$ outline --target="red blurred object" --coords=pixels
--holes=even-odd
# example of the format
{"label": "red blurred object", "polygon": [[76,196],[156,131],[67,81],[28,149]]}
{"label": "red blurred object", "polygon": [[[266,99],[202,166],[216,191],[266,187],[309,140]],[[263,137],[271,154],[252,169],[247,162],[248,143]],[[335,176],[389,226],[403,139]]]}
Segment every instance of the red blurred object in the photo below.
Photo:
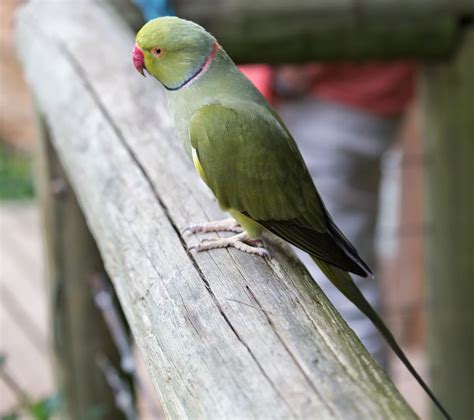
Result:
{"label": "red blurred object", "polygon": [[[306,80],[310,74],[311,80],[308,86],[308,91],[315,96],[334,102],[360,109],[382,116],[390,117],[401,114],[414,99],[417,65],[414,61],[401,60],[387,63],[377,62],[368,62],[359,64],[349,63],[315,63],[310,65],[296,66],[290,66],[294,73],[291,79],[295,80],[299,76]],[[250,79],[268,100],[272,101],[275,97],[272,87],[272,81],[275,75],[275,70],[267,64],[239,66],[241,70]],[[286,78],[289,74],[288,68],[285,68]]]}
{"label": "red blurred object", "polygon": [[272,88],[272,80],[274,75],[274,71],[272,67],[268,65],[264,64],[255,64],[253,65],[240,65],[239,68],[253,83],[265,97],[268,101],[272,102],[274,96]]}
{"label": "red blurred object", "polygon": [[371,62],[360,64],[341,63],[335,64],[314,64],[314,71],[315,80],[312,89],[312,93],[324,99],[366,110],[373,113],[384,116],[398,115],[404,111],[413,99],[414,95],[417,65],[411,61],[396,61],[398,62],[384,63]]}

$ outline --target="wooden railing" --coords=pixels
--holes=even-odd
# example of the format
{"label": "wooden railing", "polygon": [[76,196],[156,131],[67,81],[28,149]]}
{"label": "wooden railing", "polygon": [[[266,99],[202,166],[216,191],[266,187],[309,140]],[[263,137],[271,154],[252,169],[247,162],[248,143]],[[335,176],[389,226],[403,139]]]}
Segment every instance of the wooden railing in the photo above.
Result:
{"label": "wooden railing", "polygon": [[[79,418],[99,401],[111,401],[111,395],[96,368],[96,352],[113,352],[111,342],[101,331],[100,315],[92,311],[87,289],[92,277],[104,267],[109,275],[167,417],[174,418],[414,418],[413,412],[287,247],[271,238],[272,260],[262,260],[230,249],[190,255],[186,247],[197,238],[181,234],[186,225],[224,217],[206,188],[201,183],[176,140],[162,91],[155,81],[138,77],[129,59],[134,39],[132,30],[102,1],[84,1],[76,8],[71,2],[35,1],[22,7],[17,20],[17,48],[36,101],[42,131],[39,188],[48,242],[49,280],[56,335],[76,342],[56,350],[59,386],[70,390],[66,395],[66,411],[71,418]],[[72,376],[68,369],[84,374]]]}

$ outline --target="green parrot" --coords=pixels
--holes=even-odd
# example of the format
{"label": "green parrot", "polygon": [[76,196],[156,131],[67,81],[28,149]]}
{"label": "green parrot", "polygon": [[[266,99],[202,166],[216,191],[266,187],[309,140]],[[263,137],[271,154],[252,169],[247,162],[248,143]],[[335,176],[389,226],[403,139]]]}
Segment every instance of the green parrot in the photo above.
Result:
{"label": "green parrot", "polygon": [[384,323],[353,282],[349,272],[365,277],[373,274],[348,240],[337,227],[326,209],[294,140],[282,120],[256,88],[239,70],[213,36],[196,23],[174,17],[163,17],[148,21],[137,34],[132,57],[136,68],[143,76],[145,70],[159,81],[165,89],[171,114],[174,118],[177,134],[200,176],[214,194],[220,207],[231,215],[233,219],[190,226],[190,232],[233,231],[235,236],[205,241],[194,247],[198,252],[223,247],[234,247],[248,253],[264,256],[269,255],[259,239],[265,229],[310,254],[330,281],[374,323],[394,351],[446,417],[451,418],[428,386],[416,371]]}

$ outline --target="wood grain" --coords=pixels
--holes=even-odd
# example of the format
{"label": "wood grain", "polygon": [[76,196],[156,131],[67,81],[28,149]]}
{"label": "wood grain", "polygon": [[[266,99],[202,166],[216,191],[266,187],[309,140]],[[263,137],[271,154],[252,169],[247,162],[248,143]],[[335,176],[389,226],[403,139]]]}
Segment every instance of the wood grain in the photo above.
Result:
{"label": "wood grain", "polygon": [[139,78],[130,62],[133,34],[97,3],[91,2],[77,10],[56,2],[36,2],[23,7],[17,22],[17,46],[29,81],[51,130],[53,142],[86,217],[162,403],[169,418],[413,418],[414,414],[300,264],[276,241],[271,241],[272,261],[266,261],[230,249],[190,256],[185,248],[197,238],[184,236],[180,233],[188,224],[224,217],[199,179],[175,138],[161,88],[155,80]]}

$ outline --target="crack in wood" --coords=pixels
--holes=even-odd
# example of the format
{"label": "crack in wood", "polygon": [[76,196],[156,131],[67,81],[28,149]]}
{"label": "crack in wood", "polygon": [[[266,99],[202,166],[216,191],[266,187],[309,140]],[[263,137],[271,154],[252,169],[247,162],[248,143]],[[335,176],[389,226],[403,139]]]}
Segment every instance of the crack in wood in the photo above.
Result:
{"label": "crack in wood", "polygon": [[335,413],[332,407],[323,400],[322,396],[316,386],[308,375],[291,350],[281,336],[278,331],[273,322],[262,305],[248,285],[246,285],[246,288],[249,293],[251,297],[259,307],[266,318],[268,323],[275,335],[281,343],[292,360],[307,382],[310,386],[313,391],[319,396],[330,413],[335,417]]}

